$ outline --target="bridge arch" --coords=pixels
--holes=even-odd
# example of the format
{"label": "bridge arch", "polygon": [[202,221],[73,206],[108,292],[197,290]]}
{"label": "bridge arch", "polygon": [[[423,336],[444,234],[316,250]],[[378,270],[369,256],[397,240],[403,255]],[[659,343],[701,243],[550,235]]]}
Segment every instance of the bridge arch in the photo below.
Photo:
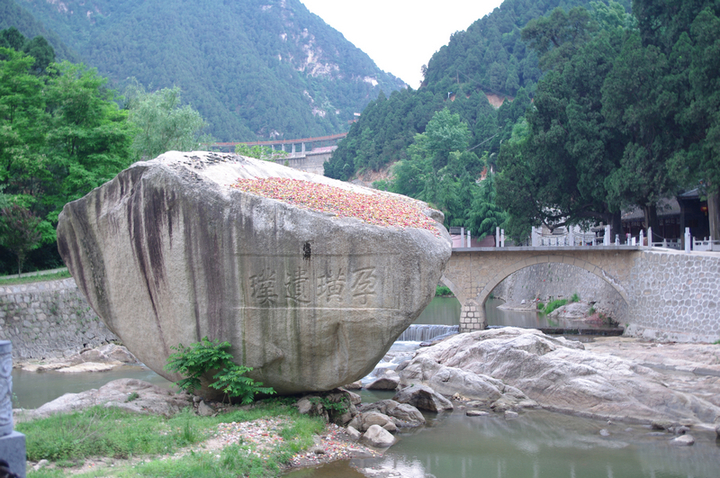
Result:
{"label": "bridge arch", "polygon": [[612,276],[600,267],[592,263],[582,259],[567,255],[539,255],[522,259],[506,267],[489,278],[483,287],[479,291],[478,295],[472,301],[484,310],[485,303],[493,289],[513,273],[523,269],[537,264],[554,263],[572,265],[588,271],[601,279],[613,287],[620,295],[628,306],[630,306],[629,295],[618,279]]}

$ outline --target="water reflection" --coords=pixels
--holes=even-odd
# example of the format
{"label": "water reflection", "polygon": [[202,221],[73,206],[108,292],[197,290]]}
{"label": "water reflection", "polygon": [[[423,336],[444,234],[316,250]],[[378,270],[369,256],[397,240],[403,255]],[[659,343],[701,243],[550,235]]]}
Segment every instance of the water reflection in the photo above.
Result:
{"label": "water reflection", "polygon": [[[447,478],[502,477],[514,478],[537,477],[581,477],[585,478],[654,477],[674,478],[687,477],[704,478],[716,477],[720,464],[720,454],[713,440],[708,437],[698,438],[695,446],[683,448],[670,445],[670,435],[656,437],[648,435],[649,430],[624,424],[609,425],[603,422],[559,415],[538,411],[526,414],[515,420],[507,420],[497,415],[470,418],[458,411],[436,420],[433,427],[400,436],[400,442],[391,448],[383,459],[352,460],[353,466],[386,472],[393,471],[398,474],[390,476]],[[609,429],[611,436],[605,439],[598,434],[601,428]]]}
{"label": "water reflection", "polygon": [[170,388],[173,384],[146,367],[136,366],[124,366],[105,372],[64,373],[51,371],[39,373],[35,372],[29,372],[17,369],[12,370],[13,390],[13,408],[19,408],[34,409],[67,393],[77,393],[100,387],[111,381],[122,378],[132,378],[146,381],[161,386]]}

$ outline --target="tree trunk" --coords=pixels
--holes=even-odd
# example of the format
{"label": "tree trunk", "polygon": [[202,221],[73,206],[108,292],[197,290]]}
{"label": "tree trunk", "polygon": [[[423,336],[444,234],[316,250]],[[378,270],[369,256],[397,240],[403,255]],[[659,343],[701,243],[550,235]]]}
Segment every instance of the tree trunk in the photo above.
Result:
{"label": "tree trunk", "polygon": [[612,213],[610,222],[611,228],[611,234],[610,243],[614,245],[615,237],[618,234],[621,238],[623,237],[622,224],[622,218],[621,211],[616,211],[618,212]]}
{"label": "tree trunk", "polygon": [[644,228],[647,230],[648,227],[652,227],[654,231],[659,231],[659,226],[657,214],[657,209],[656,204],[653,204],[644,206],[644,213],[645,217],[644,224]]}
{"label": "tree trunk", "polygon": [[720,240],[720,190],[713,193],[708,193],[707,198],[709,224],[709,232],[711,240]]}

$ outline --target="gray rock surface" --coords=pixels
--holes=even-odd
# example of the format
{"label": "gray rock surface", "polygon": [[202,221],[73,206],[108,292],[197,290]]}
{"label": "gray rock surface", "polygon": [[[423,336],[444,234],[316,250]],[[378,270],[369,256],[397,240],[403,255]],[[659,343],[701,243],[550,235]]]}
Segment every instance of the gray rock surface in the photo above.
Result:
{"label": "gray rock surface", "polygon": [[391,391],[397,389],[400,380],[398,375],[394,372],[390,372],[374,380],[368,384],[365,388],[368,390],[387,390]]}
{"label": "gray rock surface", "polygon": [[445,410],[451,410],[455,408],[451,402],[440,394],[436,392],[430,387],[422,385],[411,385],[397,392],[393,399],[400,403],[407,403],[421,410],[426,410],[434,412],[439,412]]}
{"label": "gray rock surface", "polygon": [[77,393],[68,393],[34,410],[16,410],[16,419],[23,420],[46,417],[58,413],[68,413],[99,405],[107,407],[116,407],[136,413],[149,414],[156,414],[170,417],[183,409],[192,406],[192,397],[185,393],[176,393],[170,390],[136,379],[119,379],[110,382],[99,388]]}
{"label": "gray rock surface", "polygon": [[58,249],[89,304],[140,361],[170,381],[180,378],[162,369],[174,345],[195,343],[203,337],[230,341],[237,362],[254,369],[248,375],[281,393],[327,390],[352,382],[368,374],[404,329],[413,322],[431,299],[451,252],[448,234],[439,223],[431,229],[374,226],[355,218],[344,218],[248,193],[230,187],[238,179],[281,177],[326,184],[342,190],[384,197],[400,198],[438,222],[443,216],[420,202],[280,166],[274,163],[225,154],[169,152],[152,161],[137,163],[86,196],[65,206],[58,223]]}
{"label": "gray rock surface", "polygon": [[396,426],[408,428],[418,427],[425,424],[426,420],[420,411],[415,407],[406,403],[400,403],[394,400],[389,399],[387,400],[382,400],[367,404],[362,407],[364,412],[376,410],[392,418]]}
{"label": "gray rock surface", "polygon": [[[498,412],[520,408],[519,403],[532,405],[534,401],[545,409],[599,418],[673,424],[714,423],[720,416],[720,408],[714,402],[717,398],[718,380],[712,377],[703,381],[703,388],[697,387],[698,381],[691,377],[683,376],[672,383],[672,378],[616,355],[587,351],[581,343],[548,336],[534,330],[511,328],[504,328],[458,335],[432,347],[421,350],[416,356],[400,373],[403,385],[411,383],[438,386],[439,380],[433,380],[438,373],[445,377],[464,377],[457,369],[476,375],[481,397],[486,395],[485,386],[492,382],[484,378],[489,377],[506,385],[502,397],[491,405]],[[477,383],[465,378],[455,380],[462,386]]]}
{"label": "gray rock surface", "polygon": [[672,439],[670,443],[677,446],[691,446],[695,444],[695,438],[690,435],[682,435]]}
{"label": "gray rock surface", "polygon": [[378,425],[373,425],[362,435],[361,442],[363,443],[376,448],[386,448],[392,446],[395,442],[394,436],[386,430]]}
{"label": "gray rock surface", "polygon": [[372,425],[377,425],[391,432],[396,432],[397,427],[391,417],[378,411],[372,410],[360,413],[353,418],[353,419],[348,425],[362,432],[367,431]]}

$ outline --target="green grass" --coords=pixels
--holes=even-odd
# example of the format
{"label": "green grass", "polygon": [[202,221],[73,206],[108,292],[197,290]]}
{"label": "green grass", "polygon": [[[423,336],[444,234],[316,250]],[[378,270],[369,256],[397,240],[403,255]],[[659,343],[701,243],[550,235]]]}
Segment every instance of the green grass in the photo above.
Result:
{"label": "green grass", "polygon": [[137,455],[165,453],[198,441],[204,436],[194,415],[189,412],[184,412],[171,419],[155,416],[138,415],[115,408],[106,408],[98,406],[80,412],[69,414],[59,414],[43,419],[17,424],[16,429],[26,435],[26,449],[28,460],[37,461],[44,459],[57,462],[68,461],[72,462],[95,456],[118,458],[126,458]]}
{"label": "green grass", "polygon": [[550,301],[544,308],[543,313],[548,314],[549,314],[555,310],[567,304],[569,300],[565,299],[555,299],[557,300]]}
{"label": "green grass", "polygon": [[571,296],[570,301],[571,303],[575,303],[580,301],[580,298],[578,294],[576,293],[575,293]]}
{"label": "green grass", "polygon": [[[42,470],[27,474],[33,478],[53,478],[66,476],[62,467],[81,465],[87,458],[110,457],[118,459],[142,457],[144,461],[135,465],[116,464],[114,468],[103,468],[103,476],[134,477],[236,477],[240,476],[259,477],[277,476],[282,466],[295,454],[313,444],[313,436],[321,432],[325,424],[319,419],[302,415],[285,399],[271,399],[259,402],[251,409],[234,411],[214,417],[198,417],[188,410],[168,419],[156,416],[137,415],[114,408],[95,407],[84,411],[17,424],[16,429],[26,435],[28,460],[35,461],[46,458],[58,467],[53,470]],[[285,442],[274,450],[268,459],[261,459],[247,453],[247,445],[232,445],[214,453],[191,452],[181,458],[162,460],[158,456],[172,454],[184,446],[202,442],[219,423],[238,422],[279,416],[288,417],[291,422],[279,432]],[[96,476],[97,470],[72,476],[82,477]]]}
{"label": "green grass", "polygon": [[13,285],[46,281],[63,279],[71,277],[71,276],[68,270],[64,270],[55,273],[42,275],[38,274],[12,278],[6,278],[0,277],[0,285]]}

